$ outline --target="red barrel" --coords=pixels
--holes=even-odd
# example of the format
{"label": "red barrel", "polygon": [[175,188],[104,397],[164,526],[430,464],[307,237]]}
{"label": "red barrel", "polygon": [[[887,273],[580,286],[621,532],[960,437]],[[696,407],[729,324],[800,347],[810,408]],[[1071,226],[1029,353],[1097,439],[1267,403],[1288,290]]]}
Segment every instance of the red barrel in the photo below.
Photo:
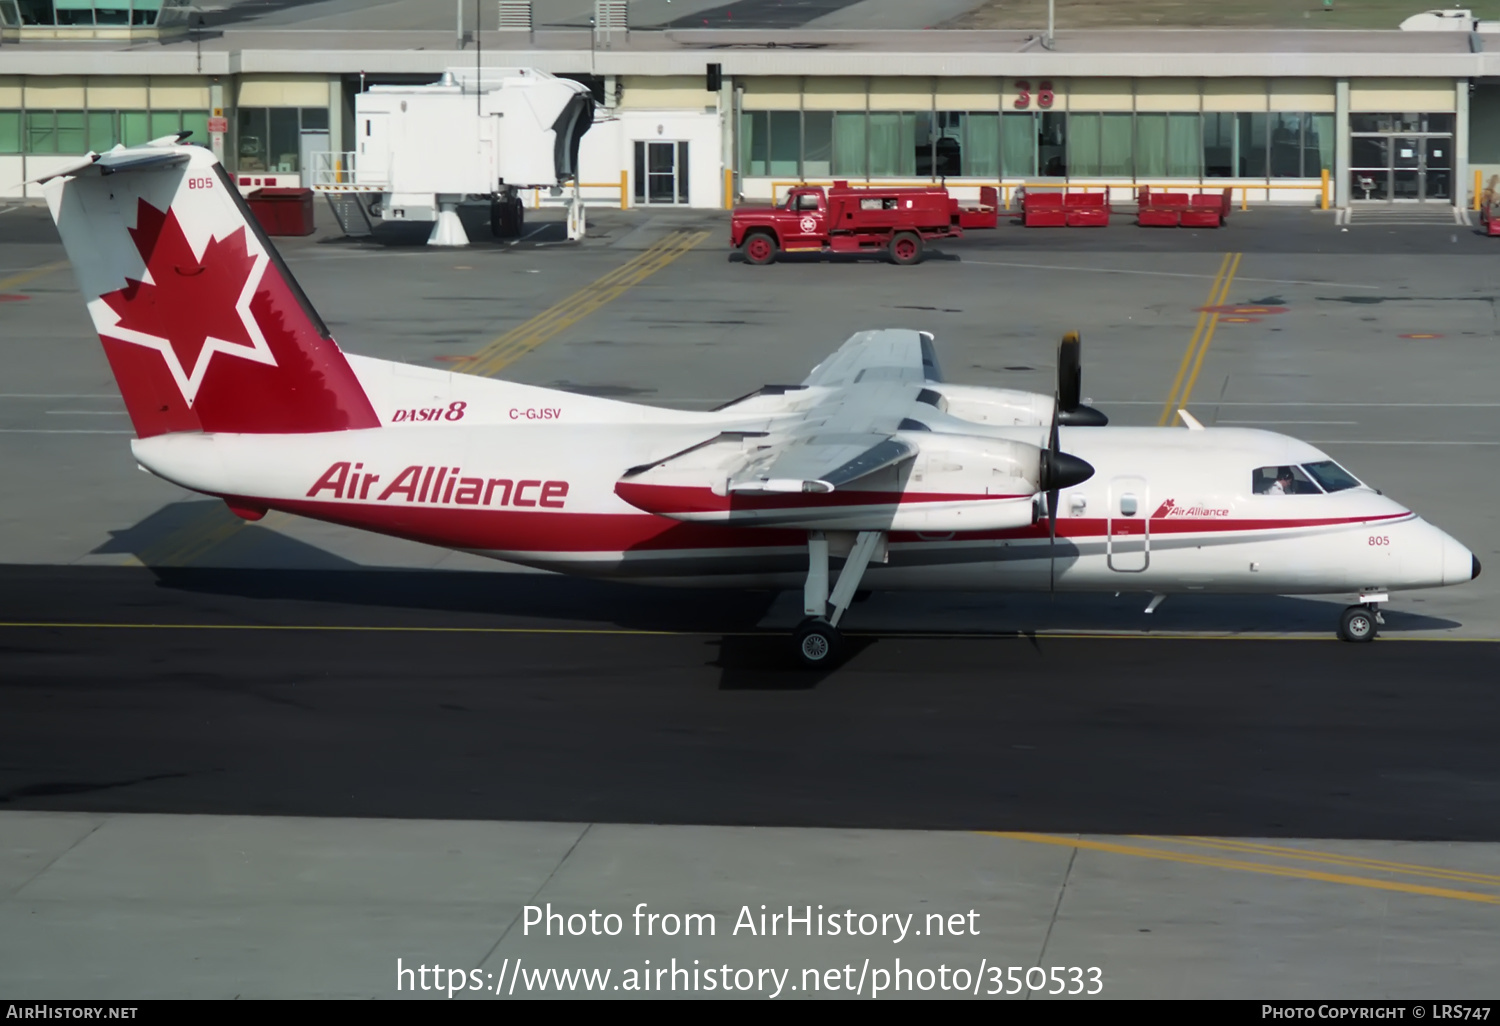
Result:
{"label": "red barrel", "polygon": [[260,188],[246,196],[249,207],[264,231],[270,236],[305,236],[313,234],[315,230],[313,190],[305,188]]}

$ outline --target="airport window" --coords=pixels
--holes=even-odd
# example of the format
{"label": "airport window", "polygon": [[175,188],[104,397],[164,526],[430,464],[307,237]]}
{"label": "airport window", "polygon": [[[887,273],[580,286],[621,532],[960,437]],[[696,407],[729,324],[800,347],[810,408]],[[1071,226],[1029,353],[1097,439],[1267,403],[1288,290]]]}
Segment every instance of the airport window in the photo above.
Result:
{"label": "airport window", "polygon": [[972,177],[997,178],[1000,172],[1000,115],[995,112],[972,112],[962,115],[962,159],[959,174]]}
{"label": "airport window", "polygon": [[802,113],[797,111],[750,111],[742,115],[742,136],[741,141],[742,173],[751,176],[766,176],[792,178],[799,176],[799,159],[802,146]]}
{"label": "airport window", "polygon": [[1322,461],[1306,465],[1303,469],[1327,492],[1335,492],[1361,486],[1360,482],[1333,461]]}
{"label": "airport window", "polygon": [[1306,113],[1275,113],[1270,116],[1270,177],[1318,177],[1325,168],[1331,168],[1333,144],[1332,116]]}
{"label": "airport window", "polygon": [[1333,115],[1303,112],[1016,112],[960,111],[909,112],[749,111],[741,116],[739,146],[741,175],[785,179],[912,177],[1029,178],[1033,177],[1118,178],[1145,180],[1216,178],[1315,178],[1333,163]]}
{"label": "airport window", "polygon": [[328,111],[325,107],[302,108],[243,108],[238,108],[238,137],[236,150],[239,171],[296,172],[300,170],[301,132],[306,131],[326,131],[328,127]]}
{"label": "airport window", "polygon": [[1262,467],[1253,471],[1252,489],[1255,495],[1321,494],[1321,490],[1300,467],[1283,465]]}
{"label": "airport window", "polygon": [[1450,134],[1454,131],[1455,115],[1451,113],[1386,112],[1382,113],[1353,113],[1349,115],[1350,131],[1356,133],[1381,133],[1420,134],[1425,133]]}
{"label": "airport window", "polygon": [[742,112],[739,139],[740,173],[746,177],[763,177],[767,174],[768,156],[768,143],[767,112],[757,111]]}
{"label": "airport window", "polygon": [[[163,7],[182,9],[182,0],[19,0],[13,5],[18,11],[20,24],[31,25],[73,27],[127,25],[154,25]],[[13,24],[13,20],[6,18],[6,24]]]}
{"label": "airport window", "polygon": [[[140,145],[152,139],[175,134],[185,129],[193,132],[190,142],[207,146],[207,111],[122,111],[112,110],[40,111],[32,110],[25,113],[24,133],[20,131],[21,112],[0,112],[0,152],[24,152],[34,154],[82,154],[89,151],[103,152],[118,144],[129,146]],[[7,133],[8,126],[15,130]]]}
{"label": "airport window", "polygon": [[931,114],[921,113],[916,115],[915,168],[917,176],[943,178],[960,176],[994,178],[999,177],[1000,153],[999,112],[938,111]]}
{"label": "airport window", "polygon": [[833,129],[833,111],[809,111],[803,113],[803,176],[808,178],[827,177],[832,173]]}
{"label": "airport window", "polygon": [[1067,157],[1067,114],[1060,112],[1047,111],[1038,114],[1037,151],[1039,174],[1045,177],[1063,177],[1068,174]]}
{"label": "airport window", "polygon": [[770,111],[769,116],[770,132],[769,169],[771,176],[798,176],[801,145],[800,111]]}
{"label": "airport window", "polygon": [[0,111],[0,153],[9,154],[21,153],[22,149],[21,112],[12,110]]}
{"label": "airport window", "polygon": [[1007,112],[1000,116],[1001,156],[1001,167],[1003,176],[1009,178],[1026,178],[1037,174],[1037,152],[1039,137],[1035,113]]}
{"label": "airport window", "polygon": [[25,117],[25,152],[36,154],[82,154],[87,151],[85,111],[80,110],[48,111],[27,111]]}
{"label": "airport window", "polygon": [[1096,177],[1131,177],[1134,165],[1134,146],[1132,136],[1131,113],[1078,113],[1070,116],[1068,127],[1068,167],[1072,176],[1081,178]]}
{"label": "airport window", "polygon": [[917,112],[869,112],[867,132],[869,167],[868,174],[872,177],[909,177],[916,174],[915,144]]}
{"label": "airport window", "polygon": [[866,128],[866,114],[862,112],[836,112],[833,119],[832,150],[832,174],[836,176],[862,176],[866,174],[867,163]]}

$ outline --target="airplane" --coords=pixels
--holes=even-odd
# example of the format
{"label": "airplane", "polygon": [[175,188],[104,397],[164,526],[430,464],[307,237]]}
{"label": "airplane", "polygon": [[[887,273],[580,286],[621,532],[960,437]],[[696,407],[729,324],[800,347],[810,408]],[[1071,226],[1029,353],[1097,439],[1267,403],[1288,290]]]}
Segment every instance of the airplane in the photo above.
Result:
{"label": "airplane", "polygon": [[177,136],[94,155],[45,179],[46,197],[137,435],[130,447],[140,467],[183,488],[218,497],[247,521],[276,510],[559,572],[664,584],[803,589],[805,619],[794,633],[794,656],[808,667],[835,666],[845,649],[840,624],[857,593],[890,589],[1151,593],[1150,613],[1168,593],[1357,594],[1337,624],[1344,641],[1372,641],[1390,590],[1450,586],[1479,576],[1474,553],[1307,443],[1265,430],[1204,427],[1184,409],[1182,427],[1117,427],[1082,401],[1078,336],[1063,337],[1054,395],[947,382],[930,333],[890,328],[856,333],[798,384],[766,386],[709,412],[664,409],[343,353],[212,153]]}

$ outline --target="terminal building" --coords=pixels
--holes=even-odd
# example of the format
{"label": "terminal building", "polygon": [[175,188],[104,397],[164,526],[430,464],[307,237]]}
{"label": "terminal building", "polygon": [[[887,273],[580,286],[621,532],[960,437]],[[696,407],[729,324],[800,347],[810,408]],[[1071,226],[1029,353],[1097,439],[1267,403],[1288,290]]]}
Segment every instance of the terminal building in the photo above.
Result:
{"label": "terminal building", "polygon": [[580,28],[532,28],[517,15],[527,4],[486,2],[477,40],[442,2],[419,5],[429,19],[393,29],[355,5],[335,28],[289,22],[195,26],[192,9],[178,0],[0,0],[0,196],[39,195],[30,181],[84,154],[186,130],[216,152],[244,186],[313,184],[314,166],[334,167],[343,181],[358,174],[359,134],[352,96],[373,84],[434,82],[453,67],[527,67],[587,82],[602,108],[583,145],[580,177],[590,202],[720,207],[737,199],[766,200],[796,181],[943,181],[952,186],[1110,186],[1124,199],[1140,184],[1234,189],[1235,201],[1347,204],[1377,202],[1471,205],[1478,182],[1500,173],[1500,34],[1468,18],[1430,17],[1429,31],[1077,30],[1046,38],[1020,31],[636,29],[623,21]]}

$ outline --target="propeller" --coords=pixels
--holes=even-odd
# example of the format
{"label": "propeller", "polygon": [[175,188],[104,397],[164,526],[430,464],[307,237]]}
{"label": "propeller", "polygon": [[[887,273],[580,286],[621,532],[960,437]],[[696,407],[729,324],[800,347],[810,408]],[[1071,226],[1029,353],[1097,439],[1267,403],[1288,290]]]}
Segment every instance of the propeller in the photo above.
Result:
{"label": "propeller", "polygon": [[1081,383],[1080,341],[1078,333],[1069,332],[1060,341],[1058,357],[1058,382],[1047,448],[1043,451],[1039,485],[1046,492],[1049,530],[1049,590],[1055,590],[1056,524],[1060,490],[1083,483],[1093,475],[1094,467],[1082,459],[1060,450],[1060,425],[1079,426],[1102,426],[1108,419],[1100,412],[1080,403]]}

